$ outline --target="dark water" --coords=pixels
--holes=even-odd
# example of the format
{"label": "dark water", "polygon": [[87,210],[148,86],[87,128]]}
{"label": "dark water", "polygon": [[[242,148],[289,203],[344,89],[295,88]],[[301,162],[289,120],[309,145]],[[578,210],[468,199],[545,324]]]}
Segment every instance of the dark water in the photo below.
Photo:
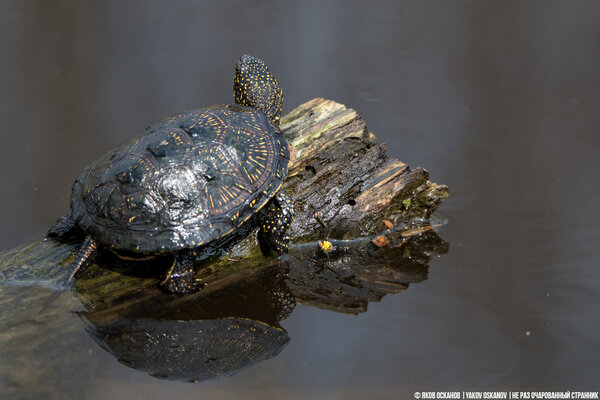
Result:
{"label": "dark water", "polygon": [[[600,193],[597,172],[600,167],[600,3],[592,1],[467,2],[359,1],[294,2],[90,1],[29,2],[5,1],[0,5],[0,144],[0,249],[7,249],[41,236],[52,222],[67,210],[71,183],[85,165],[156,120],[182,109],[231,101],[232,66],[242,52],[265,59],[284,87],[286,111],[314,97],[330,98],[356,109],[392,155],[413,166],[426,166],[433,181],[449,185],[452,194],[439,210],[450,223],[438,233],[451,245],[448,253],[430,263],[427,280],[369,305],[369,311],[352,317],[299,304],[289,318],[280,323],[292,339],[279,355],[230,377],[193,384],[159,380],[118,363],[82,330],[62,337],[61,328],[82,322],[74,315],[44,322],[38,331],[70,345],[81,356],[63,371],[48,371],[48,361],[63,354],[51,347],[46,354],[26,354],[1,361],[23,371],[18,380],[0,383],[25,399],[34,395],[41,376],[67,382],[55,397],[101,399],[142,398],[411,398],[415,390],[599,390],[600,360],[598,269],[599,214],[596,207]],[[17,299],[26,289],[8,288]],[[23,310],[3,309],[5,315]]]}

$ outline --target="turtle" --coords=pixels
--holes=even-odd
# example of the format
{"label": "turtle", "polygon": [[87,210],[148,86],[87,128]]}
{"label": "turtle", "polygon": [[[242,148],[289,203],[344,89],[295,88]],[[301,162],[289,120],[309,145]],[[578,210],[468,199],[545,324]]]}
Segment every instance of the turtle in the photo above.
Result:
{"label": "turtle", "polygon": [[257,239],[264,256],[281,255],[287,252],[290,238],[287,233],[294,216],[294,202],[282,187],[290,158],[290,149],[279,127],[284,95],[277,80],[263,61],[244,54],[236,65],[233,86],[235,104],[225,105],[219,104],[174,114],[147,128],[135,137],[111,150],[85,168],[72,187],[70,210],[49,229],[47,236],[56,240],[78,237],[82,239],[82,244],[69,267],[70,272],[64,283],[68,288],[77,273],[90,265],[102,250],[109,249],[121,256],[142,259],[162,254],[172,257],[172,262],[160,285],[167,292],[178,294],[193,293],[205,285],[194,273],[195,264],[209,256],[222,255],[236,242],[258,228]]}

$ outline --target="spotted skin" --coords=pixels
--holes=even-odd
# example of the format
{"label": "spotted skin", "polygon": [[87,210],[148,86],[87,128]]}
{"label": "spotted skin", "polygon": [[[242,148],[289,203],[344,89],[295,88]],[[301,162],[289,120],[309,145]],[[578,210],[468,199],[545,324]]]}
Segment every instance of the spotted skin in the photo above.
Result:
{"label": "spotted skin", "polygon": [[265,208],[263,212],[264,216],[262,220],[257,236],[261,250],[265,255],[269,255],[273,253],[280,255],[288,252],[288,244],[290,239],[287,233],[294,217],[294,206],[293,201],[289,195],[285,190],[281,189]]}
{"label": "spotted skin", "polygon": [[195,275],[194,266],[196,259],[196,255],[193,250],[186,249],[175,253],[173,261],[163,280],[160,285],[165,291],[181,295],[195,292],[205,286],[205,283]]}
{"label": "spotted skin", "polygon": [[[98,248],[107,247],[114,251],[138,254],[142,257],[156,253],[173,253],[174,260],[161,285],[167,291],[180,294],[196,291],[204,285],[193,277],[194,260],[204,258],[203,252],[215,253],[216,243],[224,248],[234,242],[228,237],[238,238],[240,232],[250,232],[254,226],[261,226],[261,247],[266,254],[273,252],[280,254],[288,249],[285,233],[293,215],[290,198],[279,190],[286,176],[290,156],[287,143],[279,129],[283,96],[276,79],[261,60],[248,56],[241,56],[234,80],[235,105],[218,105],[175,114],[149,127],[136,137],[112,150],[86,168],[74,184],[71,199],[71,212],[50,229],[48,234],[77,231],[94,240]],[[80,259],[76,272],[92,262],[97,251],[93,250],[86,259]],[[267,212],[260,211],[269,203]]]}
{"label": "spotted skin", "polygon": [[234,80],[234,96],[236,104],[240,104],[257,109],[263,112],[275,125],[279,125],[283,102],[283,94],[277,80],[270,71],[263,61],[248,55],[242,55],[239,65],[236,65],[236,74]]}

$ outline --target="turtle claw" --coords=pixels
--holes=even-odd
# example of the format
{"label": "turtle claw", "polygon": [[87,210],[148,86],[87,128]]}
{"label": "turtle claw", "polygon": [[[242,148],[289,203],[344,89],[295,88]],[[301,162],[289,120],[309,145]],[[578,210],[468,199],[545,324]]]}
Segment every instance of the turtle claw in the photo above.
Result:
{"label": "turtle claw", "polygon": [[182,295],[196,292],[203,288],[206,284],[200,279],[193,276],[182,276],[172,276],[160,283],[162,289],[170,293],[178,295]]}
{"label": "turtle claw", "polygon": [[187,294],[196,292],[206,285],[200,278],[199,279],[196,275],[193,268],[194,262],[194,255],[192,251],[188,250],[182,250],[175,255],[172,266],[167,273],[164,280],[160,284],[161,288],[167,292],[179,295]]}

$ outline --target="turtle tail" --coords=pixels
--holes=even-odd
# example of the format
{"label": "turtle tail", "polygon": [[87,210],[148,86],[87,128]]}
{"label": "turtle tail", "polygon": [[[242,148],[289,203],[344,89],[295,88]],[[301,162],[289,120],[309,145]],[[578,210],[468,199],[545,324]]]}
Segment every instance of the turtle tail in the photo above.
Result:
{"label": "turtle tail", "polygon": [[58,290],[48,298],[40,311],[43,315],[48,308],[48,307],[56,301],[61,294],[69,288],[77,272],[84,269],[92,263],[96,257],[99,251],[99,246],[97,241],[88,235],[85,239],[74,260],[70,265],[71,267],[69,275],[67,276]]}
{"label": "turtle tail", "polygon": [[84,269],[92,263],[95,259],[99,251],[99,246],[97,241],[88,235],[85,239],[76,256],[74,260],[71,264],[70,273],[64,281],[64,286],[68,288],[71,284],[75,276],[79,271]]}
{"label": "turtle tail", "polygon": [[254,108],[263,112],[271,121],[275,126],[279,126],[279,122],[281,114],[283,102],[283,92],[279,85],[277,80],[263,61],[257,58],[243,54],[235,68],[235,74],[233,86],[235,103],[241,105]]}

